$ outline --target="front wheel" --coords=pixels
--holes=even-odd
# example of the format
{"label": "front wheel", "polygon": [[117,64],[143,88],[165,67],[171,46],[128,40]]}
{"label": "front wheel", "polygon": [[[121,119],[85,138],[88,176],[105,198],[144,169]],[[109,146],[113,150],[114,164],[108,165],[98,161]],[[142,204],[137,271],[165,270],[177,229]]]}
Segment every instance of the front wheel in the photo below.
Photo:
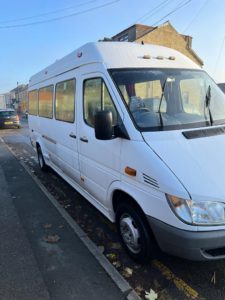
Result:
{"label": "front wheel", "polygon": [[145,263],[155,256],[156,246],[154,238],[148,227],[148,225],[142,212],[141,211],[126,203],[121,203],[118,207],[116,213],[116,219],[117,229],[119,233],[122,243],[124,247],[130,256],[136,261],[140,263]]}
{"label": "front wheel", "polygon": [[40,146],[39,148],[38,146],[37,150],[38,162],[41,169],[41,170],[45,171],[47,170],[47,166],[44,159]]}

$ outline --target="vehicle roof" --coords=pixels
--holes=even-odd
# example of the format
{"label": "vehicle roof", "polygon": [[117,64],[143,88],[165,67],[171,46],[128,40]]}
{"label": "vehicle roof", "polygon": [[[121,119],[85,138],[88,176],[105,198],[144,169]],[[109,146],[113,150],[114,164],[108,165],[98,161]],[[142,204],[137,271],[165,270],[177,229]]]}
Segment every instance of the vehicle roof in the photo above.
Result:
{"label": "vehicle roof", "polygon": [[142,45],[142,44],[126,42],[97,42],[95,43],[88,43],[47,67],[30,78],[29,85],[30,86],[48,79],[55,76],[82,66],[95,63],[103,63],[107,69],[122,68],[171,68],[194,69],[202,69],[188,57],[173,49],[161,46],[148,44]]}
{"label": "vehicle roof", "polygon": [[11,111],[15,112],[15,110],[13,109],[0,109],[0,112],[4,111],[2,112],[7,111]]}

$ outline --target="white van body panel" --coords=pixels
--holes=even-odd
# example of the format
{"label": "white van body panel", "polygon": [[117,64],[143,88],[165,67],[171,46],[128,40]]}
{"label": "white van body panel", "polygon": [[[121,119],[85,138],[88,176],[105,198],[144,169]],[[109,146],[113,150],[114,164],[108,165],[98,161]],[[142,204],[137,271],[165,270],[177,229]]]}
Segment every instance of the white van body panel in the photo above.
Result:
{"label": "white van body panel", "polygon": [[[223,158],[225,151],[225,144],[224,135],[220,135],[195,139],[186,139],[182,134],[182,130],[174,130],[150,132],[141,132],[135,126],[119,91],[107,69],[151,68],[160,69],[187,69],[198,70],[202,69],[189,59],[175,50],[159,46],[121,42],[101,42],[87,44],[39,72],[30,78],[29,91],[35,90],[67,80],[76,79],[75,104],[75,119],[73,123],[63,122],[55,119],[55,108],[53,104],[53,119],[48,119],[37,116],[29,115],[29,124],[31,140],[34,147],[40,146],[46,163],[107,217],[114,222],[115,214],[113,203],[115,192],[119,191],[129,196],[137,203],[144,213],[150,225],[154,225],[153,232],[158,235],[160,247],[168,252],[186,257],[191,253],[190,258],[206,259],[206,254],[202,255],[202,248],[209,250],[215,239],[218,248],[225,247],[225,226],[197,226],[186,223],[176,216],[171,208],[166,196],[168,194],[184,199],[192,199],[196,201],[203,201],[207,200],[225,202],[225,162]],[[95,139],[95,129],[85,123],[83,101],[84,93],[83,88],[85,79],[100,78],[104,81],[123,125],[127,133],[127,138],[114,138],[105,141]],[[124,170],[128,167],[137,172],[135,176],[128,175]],[[195,233],[203,232],[200,238]],[[220,239],[216,237],[220,230]],[[212,236],[206,235],[208,230]]]}
{"label": "white van body panel", "polygon": [[[225,174],[225,162],[224,158],[225,148],[225,142],[224,135],[219,135],[194,139],[186,139],[180,131],[174,131],[170,132],[160,132],[160,138],[158,133],[143,133],[144,139],[179,179],[187,189],[191,196],[191,198],[197,201],[205,201],[209,200],[214,201],[220,201],[225,203],[225,186],[224,182]],[[173,194],[176,194],[175,189]]]}
{"label": "white van body panel", "polygon": [[[177,51],[166,47],[154,45],[142,45],[134,43],[122,42],[124,43],[116,42],[100,42],[96,43],[89,43],[85,45],[47,67],[30,78],[29,87],[33,86],[35,83],[39,83],[52,78],[57,75],[73,70],[82,66],[100,63],[104,64],[105,69],[118,68],[172,68],[195,69],[201,69],[197,64],[184,55]],[[150,58],[143,58],[148,57]]]}

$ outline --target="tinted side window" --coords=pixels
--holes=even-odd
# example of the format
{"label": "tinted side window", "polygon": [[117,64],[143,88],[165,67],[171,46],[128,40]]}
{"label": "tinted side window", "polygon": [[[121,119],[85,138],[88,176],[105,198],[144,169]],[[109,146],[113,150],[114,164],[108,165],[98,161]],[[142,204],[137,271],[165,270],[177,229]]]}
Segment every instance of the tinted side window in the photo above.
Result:
{"label": "tinted side window", "polygon": [[34,91],[29,92],[28,96],[29,100],[29,114],[33,115],[37,115],[38,113],[38,91],[36,90],[32,90]]}
{"label": "tinted side window", "polygon": [[38,97],[39,101],[39,116],[48,118],[52,118],[53,116],[53,85],[39,89],[39,93]]}
{"label": "tinted side window", "polygon": [[55,108],[55,118],[62,121],[69,122],[74,122],[75,116],[75,81],[73,78],[72,80],[68,80],[63,82],[57,83],[56,87]]}
{"label": "tinted side window", "polygon": [[84,119],[86,123],[92,127],[94,127],[94,123],[95,117],[96,112],[102,110],[107,110],[112,112],[113,120],[113,122],[114,126],[117,122],[117,112],[115,108],[114,104],[106,86],[104,82],[101,78],[93,78],[95,79],[91,79],[85,80],[84,85]]}

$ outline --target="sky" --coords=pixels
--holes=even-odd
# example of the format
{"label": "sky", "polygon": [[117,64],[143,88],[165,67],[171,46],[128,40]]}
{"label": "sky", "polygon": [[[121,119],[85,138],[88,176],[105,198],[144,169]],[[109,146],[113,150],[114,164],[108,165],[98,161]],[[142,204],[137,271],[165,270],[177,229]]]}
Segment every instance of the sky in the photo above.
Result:
{"label": "sky", "polygon": [[22,0],[18,1],[6,0],[0,0],[0,94],[8,92],[19,84],[26,84],[31,76],[62,57],[88,42],[94,42],[105,37],[111,37],[126,28],[136,23],[157,26],[169,20],[178,32],[192,36],[193,40],[192,48],[204,62],[204,68],[216,82],[225,82],[225,1],[217,0],[82,0],[38,0],[34,1]]}

